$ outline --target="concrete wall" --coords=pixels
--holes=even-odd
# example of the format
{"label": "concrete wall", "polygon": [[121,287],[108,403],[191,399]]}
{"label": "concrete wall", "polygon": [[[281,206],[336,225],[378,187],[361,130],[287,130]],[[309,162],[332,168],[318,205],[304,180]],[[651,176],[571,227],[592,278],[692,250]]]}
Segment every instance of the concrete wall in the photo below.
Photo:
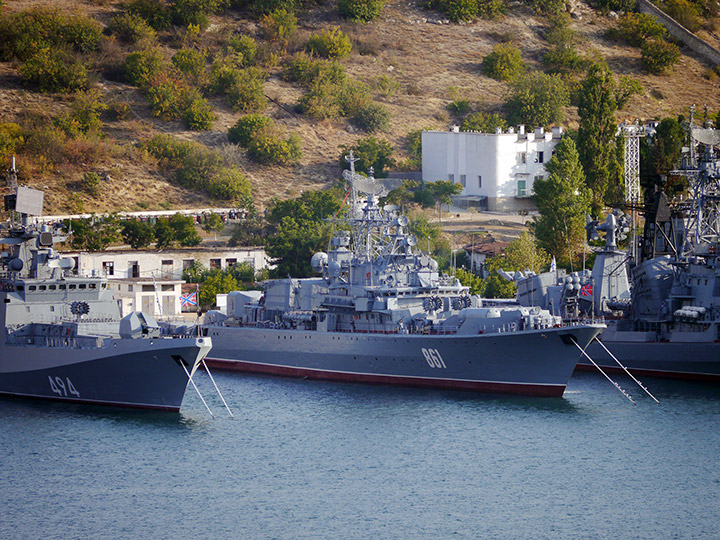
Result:
{"label": "concrete wall", "polygon": [[679,23],[656,6],[647,0],[638,0],[638,11],[642,13],[649,14],[653,16],[667,28],[669,34],[714,65],[720,64],[720,52],[709,44],[688,30]]}

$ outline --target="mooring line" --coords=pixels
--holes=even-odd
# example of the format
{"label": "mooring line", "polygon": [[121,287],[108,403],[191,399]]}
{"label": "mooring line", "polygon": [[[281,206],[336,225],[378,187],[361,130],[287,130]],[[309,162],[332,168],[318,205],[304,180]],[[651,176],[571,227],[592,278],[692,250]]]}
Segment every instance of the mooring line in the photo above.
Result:
{"label": "mooring line", "polygon": [[596,335],[594,339],[603,347],[603,348],[632,379],[657,403],[660,403],[641,382],[634,377],[629,371],[611,352],[602,342]]}
{"label": "mooring line", "polygon": [[193,380],[184,363],[179,361],[187,375],[189,380],[192,384],[196,391],[202,402],[205,406],[212,418],[216,418],[212,412],[203,397],[198,388]]}
{"label": "mooring line", "polygon": [[203,357],[202,363],[205,370],[209,376],[214,386],[224,405],[230,416],[230,417],[234,418],[234,416],[226,402],[211,373]]}
{"label": "mooring line", "polygon": [[572,341],[581,352],[615,387],[630,401],[634,404],[636,403],[629,394],[622,389],[619,384],[609,377],[595,361],[582,349],[574,338],[575,337],[569,336]]}

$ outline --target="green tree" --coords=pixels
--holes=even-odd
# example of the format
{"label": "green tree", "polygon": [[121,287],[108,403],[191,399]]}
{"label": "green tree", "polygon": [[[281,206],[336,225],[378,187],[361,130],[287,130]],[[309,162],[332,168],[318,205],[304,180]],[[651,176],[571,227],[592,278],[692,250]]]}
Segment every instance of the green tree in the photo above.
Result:
{"label": "green tree", "polygon": [[225,224],[221,216],[213,212],[212,212],[204,223],[202,228],[207,232],[221,231],[225,228]]}
{"label": "green tree", "polygon": [[329,224],[318,221],[298,219],[286,215],[279,223],[276,233],[268,238],[265,247],[267,254],[274,259],[276,266],[272,273],[277,277],[306,277],[314,275],[310,262],[312,255],[317,252],[325,250],[331,236],[331,228]]}
{"label": "green tree", "polygon": [[168,218],[168,224],[173,231],[175,240],[183,247],[192,247],[200,244],[201,239],[195,228],[193,218],[190,216],[184,216],[178,213]]}
{"label": "green tree", "polygon": [[356,144],[349,146],[341,145],[342,152],[340,158],[340,164],[342,168],[349,168],[349,165],[345,158],[352,149],[357,160],[354,169],[358,172],[367,172],[372,166],[375,177],[383,177],[387,168],[394,167],[394,161],[392,158],[393,149],[389,142],[369,135],[368,137],[358,140]]}
{"label": "green tree", "polygon": [[543,127],[563,122],[564,116],[564,107],[570,104],[568,90],[563,80],[559,76],[536,73],[525,77],[519,78],[513,83],[511,96],[506,103],[506,107],[509,111],[509,120],[511,124],[524,124],[531,129],[535,127]]}
{"label": "green tree", "polygon": [[551,257],[548,252],[539,246],[535,237],[527,232],[523,232],[520,237],[511,241],[505,250],[503,255],[507,270],[522,270],[529,269],[537,273],[544,271],[549,265],[551,261]]}
{"label": "green tree", "polygon": [[119,226],[116,217],[107,217],[101,218],[93,217],[76,220],[69,220],[66,222],[65,229],[72,232],[70,239],[70,244],[74,249],[90,251],[101,251],[120,239]]}
{"label": "green tree", "polygon": [[590,210],[591,193],[585,184],[585,180],[577,149],[573,140],[566,136],[559,142],[551,159],[545,167],[549,174],[546,179],[537,179],[534,184],[534,200],[540,215],[534,218],[532,225],[535,236],[540,247],[554,256],[560,261],[572,261],[575,255],[581,251],[585,240],[585,229],[586,215]]}
{"label": "green tree", "polygon": [[504,130],[507,128],[507,121],[501,117],[496,113],[490,113],[479,111],[471,114],[464,119],[460,127],[461,131],[477,131],[487,133],[494,133],[498,127]]}
{"label": "green tree", "polygon": [[467,270],[460,268],[456,268],[454,274],[460,281],[462,285],[469,287],[470,294],[475,295],[484,295],[485,283],[481,278]]}
{"label": "green tree", "polygon": [[209,273],[200,286],[199,295],[199,304],[202,309],[208,309],[216,306],[216,298],[218,294],[226,294],[232,291],[240,290],[242,287],[229,271],[215,271]]}
{"label": "green tree", "polygon": [[173,230],[170,226],[167,219],[161,219],[156,222],[153,231],[157,249],[163,249],[172,247],[175,241],[175,235]]}
{"label": "green tree", "polygon": [[485,269],[488,274],[485,284],[485,289],[483,295],[487,298],[513,298],[516,294],[516,285],[512,282],[508,281],[499,275],[498,270],[502,269],[507,271],[514,270],[504,256],[500,255],[488,259],[485,265]]}
{"label": "green tree", "polygon": [[149,246],[155,238],[153,230],[153,226],[146,222],[135,219],[130,219],[123,221],[120,231],[123,241],[133,249],[141,249]]}
{"label": "green tree", "polygon": [[340,207],[340,203],[331,191],[304,191],[299,198],[284,200],[274,200],[269,211],[267,219],[269,223],[278,226],[280,225],[285,217],[291,217],[298,221],[307,222],[319,221],[334,216]]}
{"label": "green tree", "polygon": [[384,0],[338,0],[338,10],[341,16],[356,21],[366,22],[377,19],[380,15],[384,6]]}
{"label": "green tree", "polygon": [[[641,182],[646,192],[653,193],[656,187],[668,188],[662,184],[661,176],[676,168],[679,164],[686,135],[683,127],[679,120],[674,118],[666,118],[661,120],[656,129],[655,136],[651,139],[646,137],[641,143],[641,171],[643,171]],[[670,177],[670,182],[675,182],[675,178]]]}
{"label": "green tree", "polygon": [[515,79],[524,69],[524,63],[523,63],[520,50],[513,43],[501,43],[494,46],[493,51],[484,58],[482,62],[482,73],[494,79],[504,81],[509,81]]}
{"label": "green tree", "polygon": [[621,168],[617,160],[616,146],[617,128],[615,113],[617,109],[616,90],[613,74],[605,64],[594,64],[590,69],[583,83],[578,106],[580,121],[577,139],[577,147],[588,187],[592,190],[593,199],[592,208],[593,215],[600,215],[605,202],[605,196],[610,186],[619,184]]}

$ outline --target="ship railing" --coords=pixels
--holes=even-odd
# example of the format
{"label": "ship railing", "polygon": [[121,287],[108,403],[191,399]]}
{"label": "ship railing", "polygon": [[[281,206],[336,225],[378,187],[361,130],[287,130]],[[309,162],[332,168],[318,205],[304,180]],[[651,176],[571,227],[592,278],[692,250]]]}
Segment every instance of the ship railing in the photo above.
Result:
{"label": "ship railing", "polygon": [[8,336],[7,343],[12,345],[33,346],[51,348],[93,349],[103,347],[105,339],[109,339],[111,336],[84,336],[80,337],[76,336],[31,336],[25,335],[23,336]]}

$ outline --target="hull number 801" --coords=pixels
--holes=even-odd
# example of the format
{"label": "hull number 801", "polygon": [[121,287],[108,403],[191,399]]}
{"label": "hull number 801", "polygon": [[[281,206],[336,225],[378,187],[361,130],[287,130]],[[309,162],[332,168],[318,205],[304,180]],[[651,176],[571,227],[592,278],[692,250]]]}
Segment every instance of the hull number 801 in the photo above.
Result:
{"label": "hull number 801", "polygon": [[444,362],[440,353],[437,349],[431,349],[422,348],[422,353],[430,367],[437,368],[447,368]]}

